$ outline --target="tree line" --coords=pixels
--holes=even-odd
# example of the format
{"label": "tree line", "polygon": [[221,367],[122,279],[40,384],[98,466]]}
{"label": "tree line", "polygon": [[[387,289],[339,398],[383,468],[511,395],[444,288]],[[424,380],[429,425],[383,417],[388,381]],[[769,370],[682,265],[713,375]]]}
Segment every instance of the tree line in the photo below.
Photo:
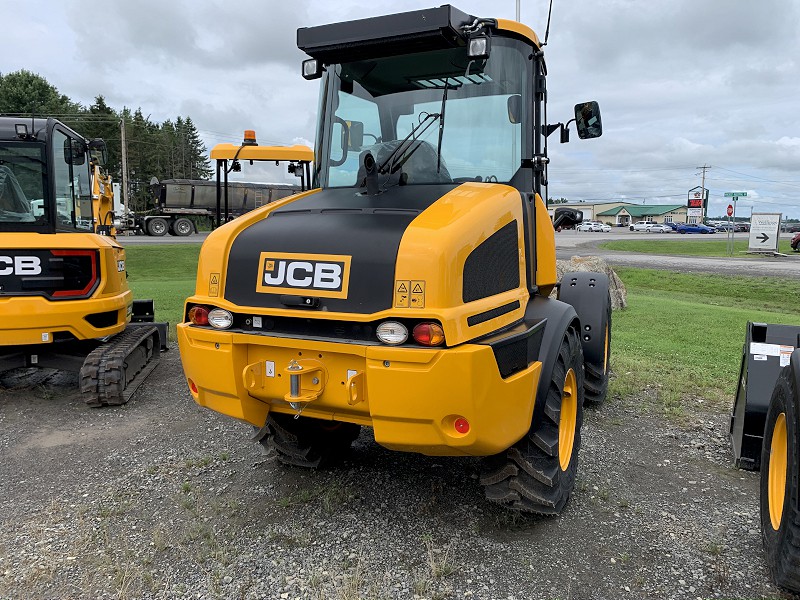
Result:
{"label": "tree line", "polygon": [[108,105],[102,95],[96,96],[94,103],[86,107],[62,94],[44,78],[27,70],[21,70],[5,74],[0,73],[0,114],[18,116],[55,117],[86,138],[103,138],[108,145],[109,158],[106,168],[116,181],[122,181],[122,124],[125,128],[130,209],[143,210],[151,206],[152,200],[149,185],[152,178],[160,180],[177,178],[198,179],[210,178],[212,171],[206,149],[191,118],[179,116],[158,124],[143,115],[141,108],[116,110]]}

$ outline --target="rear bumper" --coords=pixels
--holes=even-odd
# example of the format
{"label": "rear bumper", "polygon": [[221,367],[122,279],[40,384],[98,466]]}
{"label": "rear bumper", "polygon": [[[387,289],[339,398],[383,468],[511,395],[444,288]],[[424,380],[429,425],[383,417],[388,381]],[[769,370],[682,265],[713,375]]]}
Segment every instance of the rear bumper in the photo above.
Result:
{"label": "rear bumper", "polygon": [[[400,348],[328,342],[227,332],[183,324],[176,327],[184,371],[197,404],[262,427],[270,410],[293,414],[301,407],[303,416],[351,422],[373,427],[376,441],[387,448],[433,455],[492,455],[509,447],[529,430],[542,363],[536,362],[505,379],[501,378],[492,348],[487,345],[467,344],[447,349]],[[292,360],[299,365],[297,394],[290,398],[292,371],[287,369]],[[456,431],[455,421],[461,417],[469,422],[469,431]]]}
{"label": "rear bumper", "polygon": [[[12,346],[51,343],[57,333],[68,333],[80,340],[100,338],[115,334],[125,328],[132,303],[132,292],[126,291],[115,296],[104,298],[92,298],[84,300],[71,300],[51,301],[41,296],[26,296],[0,297],[0,346]],[[95,322],[112,323],[107,326],[95,327],[85,317],[93,315],[105,315],[105,321],[101,319]]]}

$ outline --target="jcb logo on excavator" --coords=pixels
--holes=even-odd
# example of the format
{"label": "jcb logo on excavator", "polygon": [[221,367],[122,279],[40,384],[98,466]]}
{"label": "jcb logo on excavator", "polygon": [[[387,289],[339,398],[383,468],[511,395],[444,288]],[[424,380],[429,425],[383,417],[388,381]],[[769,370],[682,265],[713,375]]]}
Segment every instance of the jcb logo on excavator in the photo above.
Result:
{"label": "jcb logo on excavator", "polygon": [[26,256],[0,256],[0,276],[15,275],[39,275],[42,273],[41,258],[34,256]]}
{"label": "jcb logo on excavator", "polygon": [[260,256],[256,290],[261,293],[275,293],[332,298],[347,298],[351,257],[338,255],[322,255],[282,254],[262,252]]}

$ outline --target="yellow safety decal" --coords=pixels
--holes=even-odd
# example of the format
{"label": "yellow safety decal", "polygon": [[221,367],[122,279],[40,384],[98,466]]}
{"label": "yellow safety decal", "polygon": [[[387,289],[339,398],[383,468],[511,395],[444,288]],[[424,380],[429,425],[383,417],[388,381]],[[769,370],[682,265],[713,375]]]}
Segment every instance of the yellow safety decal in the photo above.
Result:
{"label": "yellow safety decal", "polygon": [[395,299],[394,306],[397,308],[408,308],[410,304],[410,281],[406,280],[397,280],[395,283]]}
{"label": "yellow safety decal", "polygon": [[412,281],[410,283],[410,308],[425,308],[425,281]]}
{"label": "yellow safety decal", "polygon": [[209,291],[208,293],[209,297],[219,297],[219,291],[220,273],[211,273],[209,281]]}
{"label": "yellow safety decal", "polygon": [[275,293],[292,295],[347,299],[351,257],[339,255],[303,254],[262,252],[260,255],[256,287],[258,293]]}

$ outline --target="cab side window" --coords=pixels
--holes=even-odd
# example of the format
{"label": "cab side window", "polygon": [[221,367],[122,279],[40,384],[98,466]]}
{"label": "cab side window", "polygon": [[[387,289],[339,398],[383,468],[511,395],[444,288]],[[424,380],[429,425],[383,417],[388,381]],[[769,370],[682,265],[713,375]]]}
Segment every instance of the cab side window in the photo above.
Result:
{"label": "cab side window", "polygon": [[56,226],[61,227],[69,227],[87,231],[92,229],[91,187],[89,173],[89,160],[85,149],[81,147],[81,143],[56,129],[51,137],[51,151],[54,174],[54,186],[56,206]]}

